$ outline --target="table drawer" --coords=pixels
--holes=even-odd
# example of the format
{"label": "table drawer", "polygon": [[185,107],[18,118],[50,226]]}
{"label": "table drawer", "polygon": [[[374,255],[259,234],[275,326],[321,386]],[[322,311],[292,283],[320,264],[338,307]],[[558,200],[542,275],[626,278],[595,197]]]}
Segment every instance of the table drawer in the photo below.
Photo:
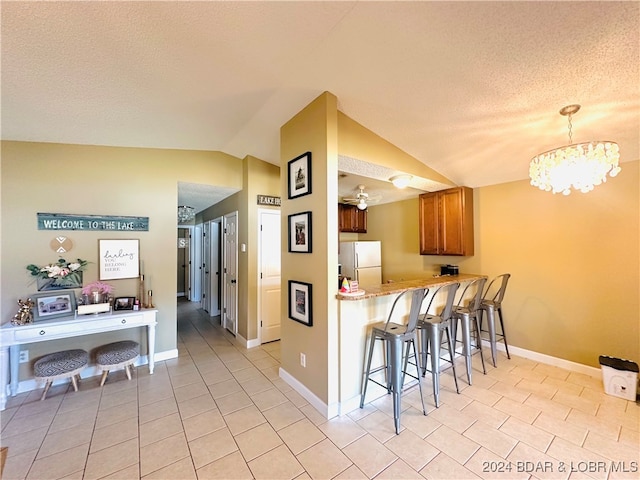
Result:
{"label": "table drawer", "polygon": [[85,332],[88,334],[98,331],[107,331],[115,329],[131,327],[144,324],[144,319],[143,315],[131,315],[129,316],[114,316],[110,318],[95,319],[95,320],[83,319],[80,321],[63,322],[55,324],[32,325],[27,328],[21,327],[14,332],[14,340],[24,343],[41,341],[53,338],[63,338],[66,336],[74,336]]}

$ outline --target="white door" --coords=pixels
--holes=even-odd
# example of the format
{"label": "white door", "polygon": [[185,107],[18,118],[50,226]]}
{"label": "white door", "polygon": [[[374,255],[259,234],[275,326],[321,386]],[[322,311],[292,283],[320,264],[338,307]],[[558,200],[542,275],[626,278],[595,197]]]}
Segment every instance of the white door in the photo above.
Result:
{"label": "white door", "polygon": [[190,229],[191,256],[189,262],[190,268],[189,291],[188,298],[192,301],[201,302],[202,298],[202,224],[197,224]]}
{"label": "white door", "polygon": [[281,247],[280,243],[281,235],[280,225],[281,221],[280,211],[270,210],[259,210],[259,288],[258,292],[259,310],[258,314],[261,344],[280,339],[281,305],[280,293],[281,289]]}
{"label": "white door", "polygon": [[209,313],[211,312],[211,294],[210,296],[211,287],[211,222],[205,222],[203,226],[202,237],[202,262],[201,267],[202,289],[202,306],[203,310]]}
{"label": "white door", "polygon": [[237,286],[237,212],[235,212],[224,216],[224,295],[223,316],[222,325],[235,335],[237,332],[237,301],[238,297]]}
{"label": "white door", "polygon": [[221,293],[221,278],[222,266],[220,234],[221,230],[222,218],[219,218],[210,222],[210,263],[207,265],[210,270],[210,286],[209,291],[210,300],[209,302],[210,308],[209,312],[210,316],[215,316],[220,315]]}

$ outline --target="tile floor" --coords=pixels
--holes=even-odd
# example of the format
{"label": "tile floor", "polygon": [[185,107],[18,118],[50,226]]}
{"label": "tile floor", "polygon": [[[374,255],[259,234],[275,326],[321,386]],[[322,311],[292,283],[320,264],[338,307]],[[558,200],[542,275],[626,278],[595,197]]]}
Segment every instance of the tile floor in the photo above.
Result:
{"label": "tile floor", "polygon": [[[95,478],[132,479],[291,479],[295,478],[350,479],[370,478],[383,479],[550,478],[571,479],[639,478],[639,404],[603,394],[601,380],[516,357],[509,361],[501,354],[497,369],[490,367],[485,377],[476,369],[473,387],[461,381],[461,395],[454,393],[450,373],[444,373],[440,408],[434,409],[432,395],[426,396],[428,416],[422,415],[417,387],[404,393],[401,435],[395,435],[388,395],[342,417],[326,420],[308,402],[278,377],[279,341],[249,350],[235,347],[218,325],[213,325],[195,303],[179,302],[179,358],[157,364],[154,376],[144,367],[138,368],[132,381],[127,381],[122,371],[111,374],[105,388],[98,388],[99,377],[84,380],[78,393],[64,385],[52,389],[44,402],[39,402],[39,391],[14,396],[3,413],[1,445],[10,447],[3,479]],[[424,393],[430,393],[431,384],[427,380]]]}

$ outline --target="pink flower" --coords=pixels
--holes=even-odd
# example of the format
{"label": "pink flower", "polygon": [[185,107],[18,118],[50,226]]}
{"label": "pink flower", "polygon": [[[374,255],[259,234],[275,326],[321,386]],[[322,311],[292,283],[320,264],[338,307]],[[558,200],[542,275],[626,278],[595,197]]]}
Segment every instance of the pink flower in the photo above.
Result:
{"label": "pink flower", "polygon": [[102,282],[98,281],[94,281],[86,285],[82,290],[82,294],[89,295],[95,292],[102,294],[111,294],[113,291],[113,287],[109,284]]}

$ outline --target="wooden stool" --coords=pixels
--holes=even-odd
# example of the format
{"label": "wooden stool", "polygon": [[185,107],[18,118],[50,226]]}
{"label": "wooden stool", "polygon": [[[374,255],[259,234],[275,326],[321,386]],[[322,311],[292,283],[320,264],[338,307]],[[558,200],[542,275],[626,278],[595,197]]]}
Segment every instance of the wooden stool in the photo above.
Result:
{"label": "wooden stool", "polygon": [[103,371],[101,379],[100,386],[103,386],[106,381],[109,371],[123,366],[128,379],[131,380],[131,376],[133,364],[139,357],[139,346],[138,342],[125,340],[109,344],[99,347],[96,351],[96,359],[97,367]]}
{"label": "wooden stool", "polygon": [[45,387],[41,399],[44,400],[49,389],[53,381],[62,378],[70,378],[75,392],[79,391],[77,382],[80,378],[79,374],[88,363],[89,357],[88,352],[80,349],[75,349],[49,354],[44,356],[35,362],[34,367],[34,374],[36,381],[45,381]]}

